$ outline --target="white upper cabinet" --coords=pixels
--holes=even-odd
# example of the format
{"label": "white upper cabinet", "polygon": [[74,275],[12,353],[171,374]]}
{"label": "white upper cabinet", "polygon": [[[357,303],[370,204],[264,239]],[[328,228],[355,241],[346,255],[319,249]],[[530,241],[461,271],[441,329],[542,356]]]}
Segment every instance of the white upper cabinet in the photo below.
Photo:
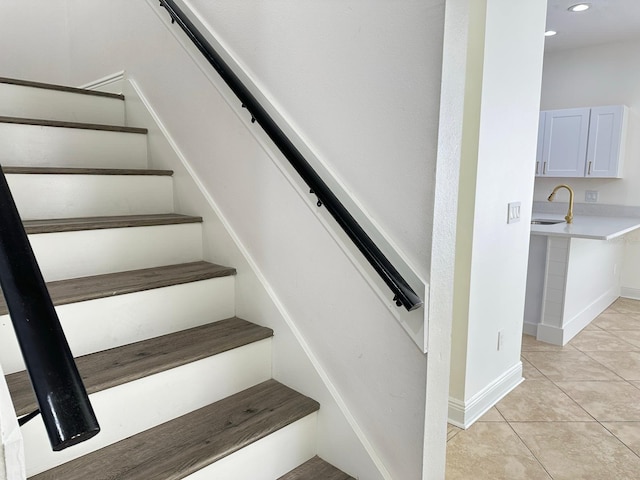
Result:
{"label": "white upper cabinet", "polygon": [[538,147],[536,169],[536,175],[552,177],[620,177],[622,172],[623,148],[627,108],[622,106],[551,110],[541,112],[538,136]]}
{"label": "white upper cabinet", "polygon": [[542,155],[542,175],[557,177],[584,177],[589,125],[590,108],[584,108],[580,109],[567,109],[546,111],[544,121],[544,133]]}
{"label": "white upper cabinet", "polygon": [[621,177],[622,173],[627,115],[627,107],[621,106],[609,106],[605,107],[591,107],[589,135],[586,162],[586,168],[585,177]]}

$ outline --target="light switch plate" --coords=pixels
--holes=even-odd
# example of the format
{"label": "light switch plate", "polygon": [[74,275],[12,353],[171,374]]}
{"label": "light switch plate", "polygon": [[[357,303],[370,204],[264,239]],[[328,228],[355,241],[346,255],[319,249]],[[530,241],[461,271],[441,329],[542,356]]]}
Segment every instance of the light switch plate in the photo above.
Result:
{"label": "light switch plate", "polygon": [[520,220],[521,202],[512,202],[508,204],[508,212],[507,223],[509,224],[519,222]]}

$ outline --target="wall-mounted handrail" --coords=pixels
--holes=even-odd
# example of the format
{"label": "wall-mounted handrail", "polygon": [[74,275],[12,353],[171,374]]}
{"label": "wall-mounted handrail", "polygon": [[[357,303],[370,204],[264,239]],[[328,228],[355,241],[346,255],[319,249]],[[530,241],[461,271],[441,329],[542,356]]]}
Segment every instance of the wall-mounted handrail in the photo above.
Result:
{"label": "wall-mounted handrail", "polygon": [[38,265],[31,247],[5,177],[0,166],[0,282],[17,338],[51,445],[55,452],[89,439],[98,433],[100,429]]}
{"label": "wall-mounted handrail", "polygon": [[317,205],[326,207],[329,212],[394,294],[394,300],[398,306],[403,306],[411,312],[424,304],[420,298],[348,211],[336,196],[254,96],[173,0],[159,0],[161,6],[167,10],[173,23],[176,22],[238,98],[251,115],[252,122],[259,124],[309,187],[311,193],[318,197]]}

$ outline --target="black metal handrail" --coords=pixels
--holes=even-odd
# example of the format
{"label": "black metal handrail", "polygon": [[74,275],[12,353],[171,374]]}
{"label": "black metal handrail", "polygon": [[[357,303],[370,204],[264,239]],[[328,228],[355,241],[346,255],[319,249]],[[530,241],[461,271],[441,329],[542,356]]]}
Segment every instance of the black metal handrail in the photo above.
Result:
{"label": "black metal handrail", "polygon": [[[0,282],[17,338],[53,451],[59,451],[95,436],[100,429],[44,281],[3,172],[0,166]],[[36,412],[25,418],[31,418]]]}
{"label": "black metal handrail", "polygon": [[259,124],[309,187],[312,194],[316,195],[318,207],[324,205],[337,222],[395,295],[394,300],[398,306],[403,306],[410,311],[418,308],[424,304],[420,298],[367,234],[276,123],[253,95],[173,0],[159,0],[161,5],[168,11],[173,23],[177,23],[180,27],[235,94],[250,114],[252,122]]}

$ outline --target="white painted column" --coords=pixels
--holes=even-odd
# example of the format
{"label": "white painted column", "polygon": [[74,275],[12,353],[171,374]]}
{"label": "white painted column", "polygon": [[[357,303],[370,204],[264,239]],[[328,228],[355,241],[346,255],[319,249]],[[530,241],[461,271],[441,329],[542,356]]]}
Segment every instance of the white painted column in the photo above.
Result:
{"label": "white painted column", "polygon": [[[521,381],[520,349],[525,296],[531,208],[532,203],[542,69],[546,0],[515,2],[508,0],[452,0],[447,2],[447,9],[456,7],[461,18],[468,16],[467,43],[459,46],[459,55],[465,55],[467,69],[459,74],[465,77],[464,108],[461,117],[460,183],[458,201],[450,392],[450,420],[466,428]],[[507,211],[509,202],[521,202],[521,222],[507,224]]]}
{"label": "white painted column", "polygon": [[17,422],[16,414],[14,409],[4,377],[4,373],[0,364],[0,480],[26,480],[23,441],[21,432]]}

